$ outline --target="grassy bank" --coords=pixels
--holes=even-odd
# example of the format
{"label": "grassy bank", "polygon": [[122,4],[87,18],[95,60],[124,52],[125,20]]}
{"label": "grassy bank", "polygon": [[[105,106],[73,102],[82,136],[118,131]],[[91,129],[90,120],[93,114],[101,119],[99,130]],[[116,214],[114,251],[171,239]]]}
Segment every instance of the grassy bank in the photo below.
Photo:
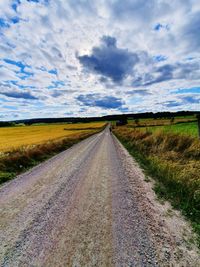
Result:
{"label": "grassy bank", "polygon": [[114,129],[114,133],[130,152],[139,162],[142,166],[144,170],[156,180],[154,191],[161,197],[170,200],[173,206],[181,210],[185,216],[187,216],[191,221],[196,231],[200,235],[200,142],[198,139],[188,135],[181,135],[177,133],[163,132],[154,132],[142,131],[138,129],[132,129],[125,127],[118,127]]}
{"label": "grassy bank", "polygon": [[93,130],[89,130],[79,131],[60,139],[50,140],[44,143],[32,146],[26,146],[20,147],[16,149],[3,154],[0,158],[0,184],[7,181],[13,179],[17,175],[25,171],[43,161],[68,148],[86,138],[102,130],[103,128]]}

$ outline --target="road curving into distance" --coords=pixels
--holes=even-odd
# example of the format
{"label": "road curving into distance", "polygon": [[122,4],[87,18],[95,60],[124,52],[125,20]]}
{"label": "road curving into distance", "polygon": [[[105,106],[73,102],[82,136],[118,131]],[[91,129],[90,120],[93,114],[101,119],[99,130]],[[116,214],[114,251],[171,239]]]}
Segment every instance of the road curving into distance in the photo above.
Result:
{"label": "road curving into distance", "polygon": [[111,133],[107,127],[104,131],[85,140],[41,164],[10,182],[0,187],[0,266],[107,266],[180,266],[197,266],[199,259],[198,252],[192,244],[188,245],[179,234],[178,228],[189,226],[179,218],[170,218],[178,229],[174,229],[164,216],[164,207],[156,201],[151,186],[144,181],[144,175],[138,166],[128,153]]}

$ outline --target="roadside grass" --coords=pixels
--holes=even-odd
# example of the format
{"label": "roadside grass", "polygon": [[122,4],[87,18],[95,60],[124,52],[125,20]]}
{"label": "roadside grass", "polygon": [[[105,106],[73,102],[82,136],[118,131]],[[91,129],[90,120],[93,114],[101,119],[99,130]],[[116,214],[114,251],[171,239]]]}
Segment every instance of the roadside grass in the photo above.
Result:
{"label": "roadside grass", "polygon": [[99,132],[105,128],[105,123],[101,128],[97,128],[92,130],[91,129],[82,131],[76,131],[72,134],[71,134],[66,137],[47,141],[43,143],[32,146],[22,146],[10,151],[5,153],[1,155],[0,160],[0,184],[13,179],[17,175],[23,172],[45,160],[68,148],[86,138],[94,134]]}
{"label": "roadside grass", "polygon": [[115,127],[113,132],[140,164],[145,171],[147,175],[149,175],[156,180],[154,189],[156,193],[160,198],[170,200],[172,204],[175,208],[180,209],[185,216],[190,219],[194,228],[198,235],[198,242],[200,246],[200,140],[188,135],[180,135],[179,133],[160,131],[158,132],[142,131],[137,128],[131,129],[126,126],[121,127]]}
{"label": "roadside grass", "polygon": [[41,144],[50,140],[54,140],[60,138],[64,138],[70,136],[78,131],[82,131],[82,132],[90,130],[100,129],[106,124],[103,122],[94,122],[90,123],[83,123],[69,124],[65,123],[59,124],[46,124],[40,125],[22,126],[4,127],[0,128],[0,155],[6,152],[13,151],[11,150],[17,149],[23,146],[30,146]]}

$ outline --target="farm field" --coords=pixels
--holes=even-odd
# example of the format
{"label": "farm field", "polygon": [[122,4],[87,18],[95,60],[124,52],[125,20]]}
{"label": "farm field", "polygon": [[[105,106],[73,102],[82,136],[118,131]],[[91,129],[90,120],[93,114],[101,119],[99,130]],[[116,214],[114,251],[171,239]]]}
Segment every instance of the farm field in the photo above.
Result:
{"label": "farm field", "polygon": [[17,175],[25,171],[43,161],[68,148],[82,140],[100,131],[105,127],[105,123],[94,122],[94,123],[66,124],[46,124],[40,125],[24,126],[4,127],[0,128],[0,153],[0,183],[2,183],[12,179]]}
{"label": "farm field", "polygon": [[128,127],[131,128],[139,128],[143,131],[156,132],[162,131],[167,133],[168,132],[181,134],[185,135],[189,135],[193,137],[198,137],[198,131],[197,120],[195,116],[188,116],[184,117],[180,117],[164,118],[153,119],[155,118],[139,119],[134,119],[136,120],[130,119],[128,121]]}
{"label": "farm field", "polygon": [[26,126],[4,127],[0,128],[0,149],[1,153],[11,151],[18,148],[23,147],[28,147],[40,144],[49,141],[64,138],[78,133],[82,133],[90,131],[94,131],[104,126],[105,122],[94,122],[92,123],[88,123],[66,124],[50,124],[36,125]]}
{"label": "farm field", "polygon": [[185,123],[169,125],[158,126],[148,127],[146,128],[142,127],[139,129],[147,131],[145,130],[147,130],[151,132],[157,132],[161,131],[170,133],[177,133],[183,135],[189,135],[194,137],[198,137],[198,131],[197,122],[187,122]]}
{"label": "farm field", "polygon": [[163,118],[156,118],[158,119],[152,118],[142,118],[137,120],[139,121],[132,119],[128,119],[128,123],[133,126],[139,126],[137,125],[144,126],[151,126],[168,125],[180,123],[192,122],[196,121],[196,117],[194,116],[187,116],[185,117],[181,117]]}

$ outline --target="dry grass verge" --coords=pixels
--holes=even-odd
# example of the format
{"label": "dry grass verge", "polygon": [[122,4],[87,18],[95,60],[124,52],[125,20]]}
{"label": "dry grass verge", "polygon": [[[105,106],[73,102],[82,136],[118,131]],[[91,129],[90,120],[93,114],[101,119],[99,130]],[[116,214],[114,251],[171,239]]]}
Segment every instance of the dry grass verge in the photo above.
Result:
{"label": "dry grass verge", "polygon": [[116,135],[130,152],[140,163],[147,173],[157,180],[154,190],[161,197],[170,200],[174,207],[182,210],[183,214],[191,220],[195,229],[200,237],[200,158],[200,140],[197,139],[190,136],[182,135],[175,133],[158,132],[154,133],[141,131],[137,129],[132,129],[125,127],[118,127],[114,129],[115,136]]}

